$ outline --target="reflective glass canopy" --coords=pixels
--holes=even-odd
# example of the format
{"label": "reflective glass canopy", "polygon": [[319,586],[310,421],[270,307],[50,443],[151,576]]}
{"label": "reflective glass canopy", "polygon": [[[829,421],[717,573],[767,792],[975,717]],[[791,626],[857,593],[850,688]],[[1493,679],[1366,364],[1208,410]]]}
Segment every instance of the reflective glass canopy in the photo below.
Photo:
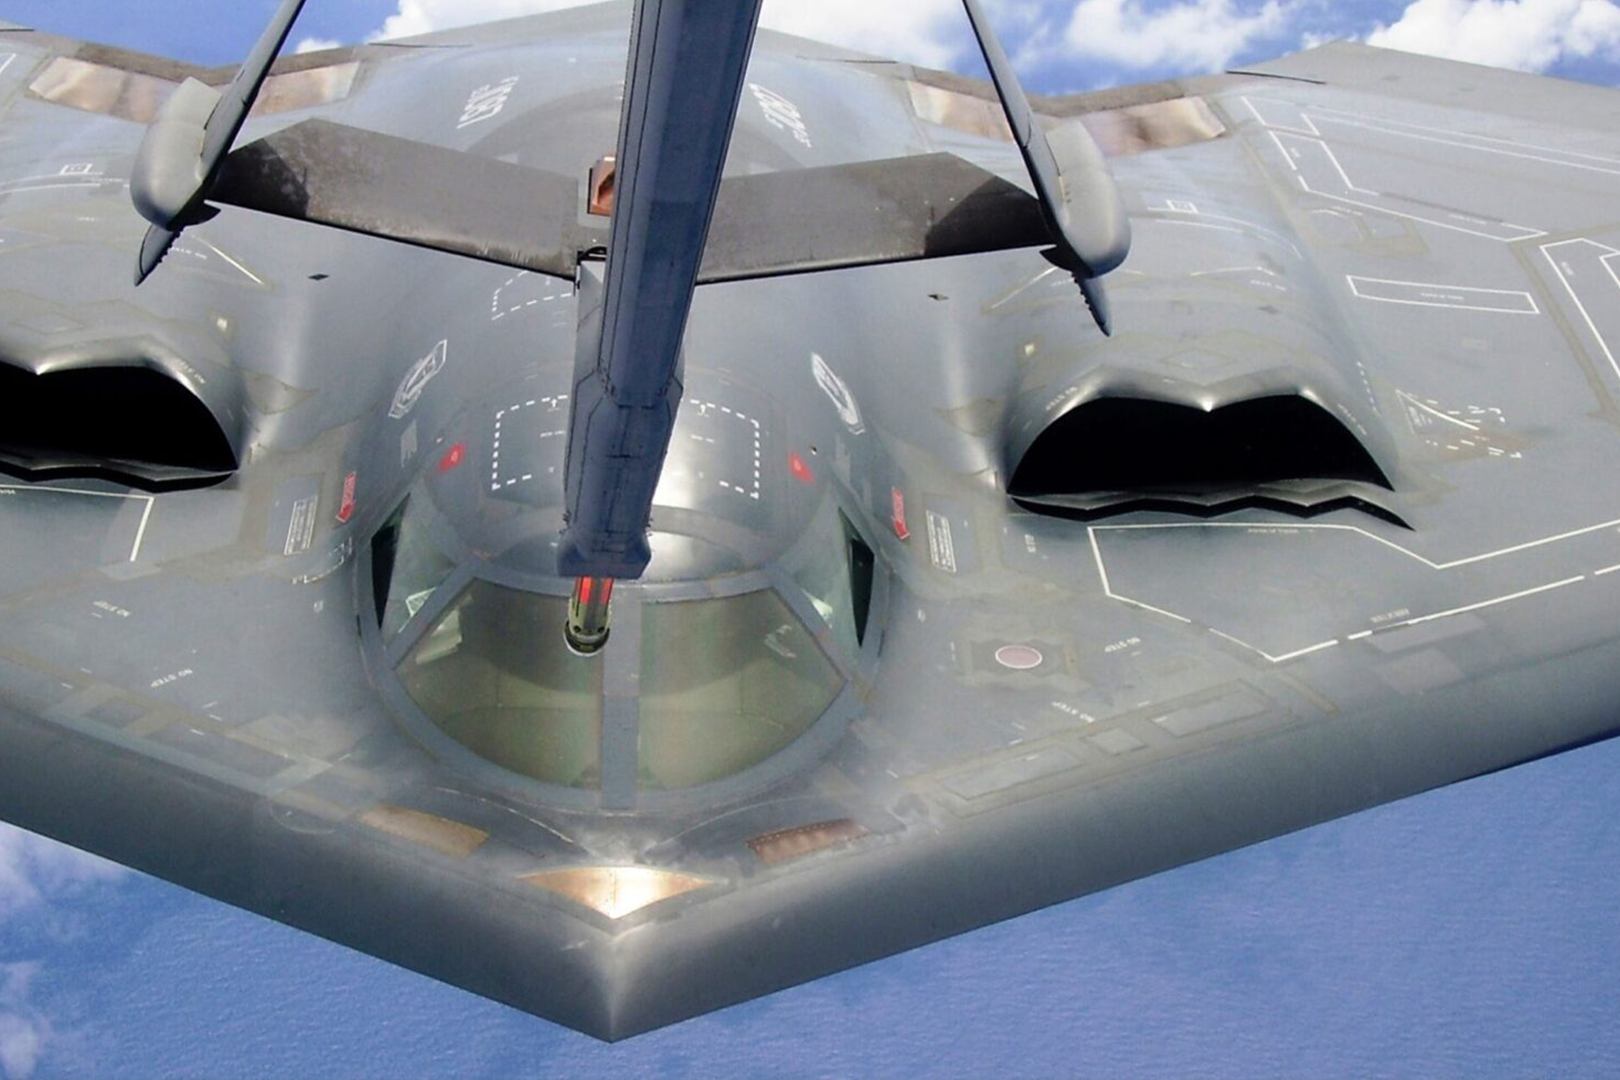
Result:
{"label": "reflective glass canopy", "polygon": [[690,787],[724,778],[765,760],[797,739],[824,713],[843,686],[843,679],[806,627],[776,592],[766,589],[728,598],[653,604],[643,614],[638,772],[642,788],[663,789]]}
{"label": "reflective glass canopy", "polygon": [[569,652],[560,639],[567,600],[529,593],[475,580],[445,611],[400,664],[398,674],[413,699],[436,725],[467,749],[504,768],[544,782],[571,787],[594,787],[600,779],[599,735],[602,704],[602,656],[584,657]]}
{"label": "reflective glass canopy", "polygon": [[[672,791],[702,786],[742,773],[786,749],[825,715],[844,687],[863,636],[871,582],[872,555],[830,500],[775,572],[718,578],[697,598],[687,590],[621,584],[613,602],[613,624],[622,631],[602,652],[586,658],[569,650],[563,639],[566,598],[453,573],[454,563],[433,538],[425,497],[415,509],[409,500],[378,535],[372,551],[379,623],[386,641],[400,640],[396,672],[406,692],[430,721],[458,744],[496,766],[546,784],[586,790],[604,788],[604,775],[619,775],[640,791]],[[633,738],[604,739],[604,701],[612,701],[617,724],[633,724]],[[460,590],[450,599],[433,595],[447,584]]]}

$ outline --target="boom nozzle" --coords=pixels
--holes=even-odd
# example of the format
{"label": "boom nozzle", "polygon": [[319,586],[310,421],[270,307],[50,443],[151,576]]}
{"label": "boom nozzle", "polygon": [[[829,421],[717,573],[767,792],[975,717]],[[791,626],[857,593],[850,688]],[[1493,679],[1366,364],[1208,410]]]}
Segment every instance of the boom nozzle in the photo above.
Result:
{"label": "boom nozzle", "polygon": [[610,603],[614,582],[613,578],[584,576],[576,579],[570,600],[564,629],[565,639],[570,649],[580,655],[589,656],[601,651],[609,636]]}

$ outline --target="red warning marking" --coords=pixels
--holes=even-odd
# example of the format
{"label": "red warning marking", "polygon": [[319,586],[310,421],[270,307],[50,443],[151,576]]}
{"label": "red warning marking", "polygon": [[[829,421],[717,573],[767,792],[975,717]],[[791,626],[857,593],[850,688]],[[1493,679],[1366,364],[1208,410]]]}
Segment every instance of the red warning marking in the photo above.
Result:
{"label": "red warning marking", "polygon": [[458,467],[464,462],[466,454],[466,443],[458,442],[449,448],[449,449],[439,461],[438,468],[439,473],[446,473]]}
{"label": "red warning marking", "polygon": [[891,488],[892,522],[894,530],[898,538],[903,541],[908,540],[910,533],[906,521],[905,503],[903,493],[897,488]]}
{"label": "red warning marking", "polygon": [[347,523],[351,518],[355,509],[356,497],[357,473],[352,472],[346,475],[343,485],[337,519],[338,523]]}
{"label": "red warning marking", "polygon": [[814,482],[814,476],[805,461],[796,451],[789,454],[789,467],[794,476],[803,483],[810,484]]}

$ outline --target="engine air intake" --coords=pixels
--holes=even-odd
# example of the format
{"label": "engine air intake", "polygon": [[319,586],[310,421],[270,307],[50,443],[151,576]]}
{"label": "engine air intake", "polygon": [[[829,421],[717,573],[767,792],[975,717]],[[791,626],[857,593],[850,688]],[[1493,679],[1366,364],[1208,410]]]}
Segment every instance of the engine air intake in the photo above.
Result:
{"label": "engine air intake", "polygon": [[235,451],[209,407],[176,379],[148,367],[104,366],[66,370],[39,375],[0,364],[0,469],[31,480],[49,477],[96,476],[151,490],[208,484],[236,471]]}
{"label": "engine air intake", "polygon": [[1077,407],[1053,422],[1026,451],[1011,480],[1013,497],[1101,492],[1126,492],[1202,494],[1257,487],[1281,481],[1333,479],[1358,481],[1388,488],[1390,483],[1368,452],[1342,423],[1312,401],[1293,395],[1275,395],[1240,402],[1210,411],[1163,402],[1128,398],[1098,398]]}

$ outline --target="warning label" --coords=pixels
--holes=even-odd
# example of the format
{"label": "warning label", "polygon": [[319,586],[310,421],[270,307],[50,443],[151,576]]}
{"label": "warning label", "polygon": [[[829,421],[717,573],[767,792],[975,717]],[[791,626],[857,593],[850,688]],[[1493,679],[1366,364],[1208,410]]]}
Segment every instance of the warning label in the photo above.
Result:
{"label": "warning label", "polygon": [[926,523],[931,561],[937,569],[954,574],[958,572],[954,540],[949,519],[929,509],[926,513]]}
{"label": "warning label", "polygon": [[316,512],[319,500],[318,495],[309,495],[297,500],[293,505],[283,555],[291,556],[305,552],[311,547],[316,523]]}

